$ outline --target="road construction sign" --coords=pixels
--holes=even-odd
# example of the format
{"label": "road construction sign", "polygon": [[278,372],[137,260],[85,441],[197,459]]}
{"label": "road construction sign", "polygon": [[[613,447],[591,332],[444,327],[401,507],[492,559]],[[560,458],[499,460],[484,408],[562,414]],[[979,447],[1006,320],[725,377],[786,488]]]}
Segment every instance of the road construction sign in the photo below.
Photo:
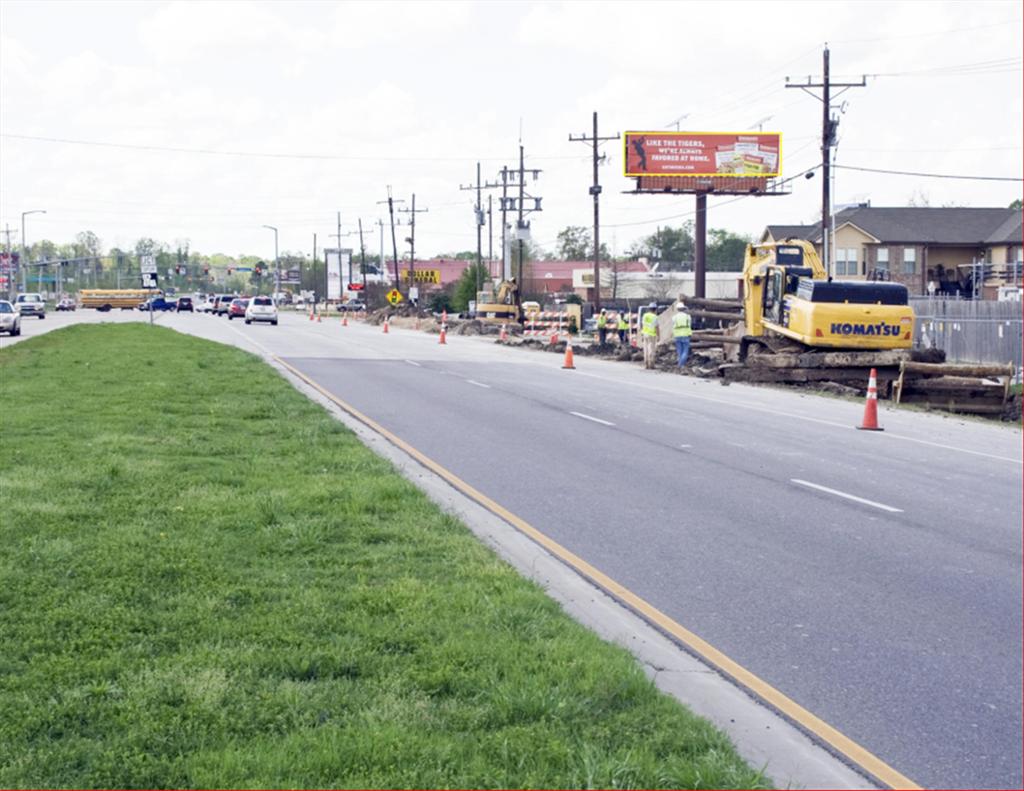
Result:
{"label": "road construction sign", "polygon": [[392,289],[387,293],[386,298],[389,303],[394,306],[401,302],[403,298],[401,293],[396,289]]}

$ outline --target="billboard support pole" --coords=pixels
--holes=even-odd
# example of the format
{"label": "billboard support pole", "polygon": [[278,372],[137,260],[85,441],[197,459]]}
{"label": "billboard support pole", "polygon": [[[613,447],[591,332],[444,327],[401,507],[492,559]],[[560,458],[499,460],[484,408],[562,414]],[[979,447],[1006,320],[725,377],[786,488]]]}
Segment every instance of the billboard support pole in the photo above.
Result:
{"label": "billboard support pole", "polygon": [[360,244],[360,250],[363,290],[363,299],[365,300],[367,277],[365,255],[365,249],[363,237],[363,230],[360,216],[358,221]]}
{"label": "billboard support pole", "polygon": [[706,295],[706,227],[707,204],[707,193],[701,192],[696,194],[695,253],[695,265],[694,296],[703,299]]}

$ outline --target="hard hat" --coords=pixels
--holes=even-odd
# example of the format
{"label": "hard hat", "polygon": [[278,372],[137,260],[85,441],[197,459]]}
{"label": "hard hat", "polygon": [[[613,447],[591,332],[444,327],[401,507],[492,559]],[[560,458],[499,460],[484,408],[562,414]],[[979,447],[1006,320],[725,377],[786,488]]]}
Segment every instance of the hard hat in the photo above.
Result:
{"label": "hard hat", "polygon": [[656,308],[657,306],[656,302],[652,302],[647,306],[650,308]]}
{"label": "hard hat", "polygon": [[607,312],[606,309],[602,308],[600,312],[602,313],[606,313]]}
{"label": "hard hat", "polygon": [[678,310],[685,310],[686,306],[682,302],[678,302],[680,303],[677,303],[676,308]]}

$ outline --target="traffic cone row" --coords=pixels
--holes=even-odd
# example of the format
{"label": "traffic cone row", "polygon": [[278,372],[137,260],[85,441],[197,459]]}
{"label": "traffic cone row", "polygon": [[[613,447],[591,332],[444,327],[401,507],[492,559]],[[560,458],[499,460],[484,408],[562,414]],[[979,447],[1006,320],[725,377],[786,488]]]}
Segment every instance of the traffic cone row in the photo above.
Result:
{"label": "traffic cone row", "polygon": [[877,374],[876,369],[872,368],[870,372],[862,425],[855,427],[859,430],[880,431],[884,430],[878,424],[877,391],[876,380]]}

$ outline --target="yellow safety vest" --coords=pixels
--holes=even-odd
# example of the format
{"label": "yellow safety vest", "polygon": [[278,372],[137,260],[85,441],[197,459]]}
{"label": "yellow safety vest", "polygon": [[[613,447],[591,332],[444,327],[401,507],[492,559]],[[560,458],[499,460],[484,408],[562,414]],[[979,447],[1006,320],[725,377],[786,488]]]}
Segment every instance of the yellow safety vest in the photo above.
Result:
{"label": "yellow safety vest", "polygon": [[596,326],[600,329],[606,328],[607,322],[607,318],[606,314],[598,314]]}
{"label": "yellow safety vest", "polygon": [[617,326],[618,330],[629,330],[629,325],[628,321],[624,316],[620,314]]}
{"label": "yellow safety vest", "polygon": [[691,318],[689,314],[685,312],[679,312],[674,316],[673,323],[673,333],[674,337],[690,337],[692,333]]}
{"label": "yellow safety vest", "polygon": [[657,323],[658,321],[656,312],[654,310],[650,310],[643,315],[641,333],[648,336],[657,336]]}

